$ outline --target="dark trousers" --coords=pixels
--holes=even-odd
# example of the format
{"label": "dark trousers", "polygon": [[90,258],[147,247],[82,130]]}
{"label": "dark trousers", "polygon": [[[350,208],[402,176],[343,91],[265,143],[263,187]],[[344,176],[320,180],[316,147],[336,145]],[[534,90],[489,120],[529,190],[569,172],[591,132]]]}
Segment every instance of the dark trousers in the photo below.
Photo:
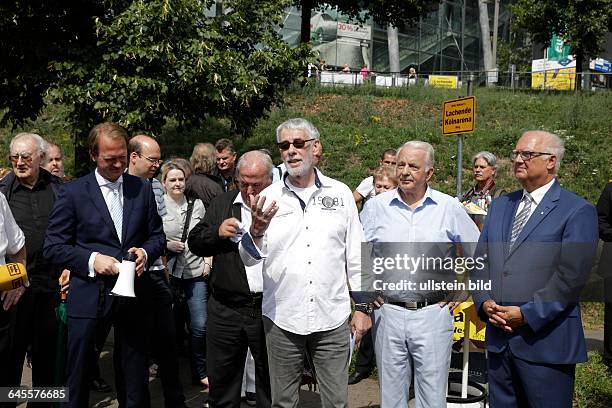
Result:
{"label": "dark trousers", "polygon": [[112,325],[112,321],[109,319],[102,319],[104,320],[99,320],[94,332],[93,344],[89,354],[88,371],[89,372],[88,379],[91,382],[101,377],[101,373],[99,365],[99,359],[101,352],[102,352]]}
{"label": "dark trousers", "polygon": [[264,408],[271,406],[271,400],[270,381],[266,345],[261,313],[261,305],[246,307],[229,307],[221,303],[211,296],[208,305],[207,339],[208,359],[208,376],[210,384],[210,405],[215,408],[222,407],[240,407],[242,379],[247,351],[247,346],[251,351],[255,364],[255,375],[257,407]]}
{"label": "dark trousers", "polygon": [[[0,330],[6,332],[9,337],[8,342],[0,348],[8,347],[9,353],[8,358],[0,360],[6,364],[7,385],[18,386],[21,382],[24,361],[28,347],[31,346],[32,354],[32,382],[34,387],[56,386],[55,376],[57,340],[57,329],[58,325],[55,310],[58,303],[58,295],[54,293],[33,293],[29,288],[10,312],[3,312],[5,323],[0,323],[2,327],[8,320],[8,327]],[[35,403],[29,403],[28,406],[51,407],[53,404]],[[0,343],[7,341],[0,339]]]}
{"label": "dark trousers", "polygon": [[[0,302],[0,362],[3,362],[0,371],[0,386],[5,387],[11,385],[12,370],[8,369],[12,356],[13,327],[10,322],[14,321],[14,315],[16,312],[16,307],[13,307],[6,312]],[[4,403],[0,402],[0,408],[16,407],[16,403]]]}
{"label": "dark trousers", "polygon": [[176,337],[173,308],[172,292],[164,271],[149,271],[147,276],[142,275],[145,280],[145,289],[148,298],[146,304],[147,309],[150,310],[148,326],[149,337],[151,341],[151,352],[158,365],[158,369],[164,395],[165,404],[166,408],[183,407],[185,399],[179,375],[178,351],[176,341]]}
{"label": "dark trousers", "polygon": [[507,347],[503,353],[488,353],[488,372],[490,403],[491,408],[521,408],[525,407],[534,408],[571,408],[572,404],[575,373],[575,364],[554,365],[529,362],[515,357]]}
{"label": "dark trousers", "polygon": [[[612,368],[612,277],[607,276],[604,280],[604,299],[606,300],[604,310],[604,341],[603,358],[606,365]],[[603,255],[600,261],[603,262]]]}
{"label": "dark trousers", "polygon": [[357,350],[357,354],[355,362],[355,373],[363,373],[370,374],[376,364],[373,340],[372,337],[372,330],[368,330],[368,331],[362,338],[358,349]]}
{"label": "dark trousers", "polygon": [[148,408],[150,404],[148,385],[146,314],[137,299],[123,298],[111,298],[112,305],[108,314],[99,318],[84,318],[68,317],[68,382],[70,401],[64,406],[78,408],[87,407],[89,403],[90,374],[86,370],[94,344],[97,325],[108,325],[107,318],[114,324],[115,347],[113,353],[117,398],[121,407]]}

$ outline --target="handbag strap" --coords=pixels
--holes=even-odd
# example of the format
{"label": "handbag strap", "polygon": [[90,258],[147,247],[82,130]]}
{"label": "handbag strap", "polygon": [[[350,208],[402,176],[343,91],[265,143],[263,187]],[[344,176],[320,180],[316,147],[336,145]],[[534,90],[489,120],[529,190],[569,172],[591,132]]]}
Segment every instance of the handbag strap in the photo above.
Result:
{"label": "handbag strap", "polygon": [[188,201],[188,205],[184,224],[181,238],[181,242],[185,242],[187,237],[190,222],[192,214],[195,201],[195,198],[189,198]]}
{"label": "handbag strap", "polygon": [[[181,242],[185,242],[187,237],[190,222],[192,214],[195,201],[195,198],[189,198],[188,201],[188,205],[184,224],[181,238]],[[178,261],[175,259],[174,263],[172,266],[171,272],[174,273]]]}

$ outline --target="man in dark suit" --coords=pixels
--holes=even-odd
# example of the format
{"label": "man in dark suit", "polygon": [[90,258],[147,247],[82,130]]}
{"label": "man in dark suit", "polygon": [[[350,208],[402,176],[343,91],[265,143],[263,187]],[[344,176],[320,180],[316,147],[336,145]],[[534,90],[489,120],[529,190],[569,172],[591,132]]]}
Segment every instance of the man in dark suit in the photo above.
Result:
{"label": "man in dark suit", "polygon": [[604,279],[604,299],[605,303],[604,316],[604,348],[603,355],[604,361],[608,368],[608,372],[612,374],[612,265],[612,181],[606,184],[597,203],[597,207],[599,226],[599,236],[603,243],[603,248],[601,257],[599,263],[599,270],[600,274]]}
{"label": "man in dark suit", "polygon": [[257,195],[271,183],[272,161],[268,155],[260,151],[250,151],[241,157],[237,167],[238,173],[239,190],[228,191],[213,199],[204,219],[191,230],[188,242],[190,250],[198,256],[214,256],[214,264],[209,283],[211,294],[208,305],[207,344],[211,407],[238,407],[240,403],[241,386],[246,354],[249,346],[255,362],[256,405],[261,408],[271,407],[270,382],[261,307],[263,283],[261,265],[245,268],[238,252],[239,235],[250,227],[251,216],[248,201],[249,195]]}
{"label": "man in dark suit", "polygon": [[67,406],[80,408],[88,405],[87,355],[91,348],[96,326],[111,318],[115,327],[115,344],[114,357],[117,395],[121,407],[146,407],[150,405],[148,390],[148,373],[146,349],[145,310],[138,300],[142,295],[139,278],[135,280],[136,299],[109,296],[115,284],[119,270],[116,264],[129,252],[136,254],[136,272],[138,276],[164,252],[165,238],[150,183],[123,173],[127,163],[127,131],[117,124],[107,122],[94,126],[89,135],[90,156],[96,164],[96,171],[66,185],[59,195],[51,214],[44,245],[44,255],[53,262],[66,264],[73,271],[68,302],[68,379],[70,401]]}
{"label": "man in dark suit", "polygon": [[564,151],[563,143],[556,135],[541,131],[527,131],[519,140],[513,153],[513,172],[523,189],[501,197],[492,202],[479,242],[478,256],[482,256],[484,267],[474,272],[471,278],[491,282],[491,289],[472,293],[481,319],[487,322],[486,344],[488,355],[490,402],[492,407],[571,407],[576,363],[586,361],[587,357],[578,301],[578,296],[588,277],[596,250],[597,236],[597,215],[593,205],[561,187],[556,176]]}

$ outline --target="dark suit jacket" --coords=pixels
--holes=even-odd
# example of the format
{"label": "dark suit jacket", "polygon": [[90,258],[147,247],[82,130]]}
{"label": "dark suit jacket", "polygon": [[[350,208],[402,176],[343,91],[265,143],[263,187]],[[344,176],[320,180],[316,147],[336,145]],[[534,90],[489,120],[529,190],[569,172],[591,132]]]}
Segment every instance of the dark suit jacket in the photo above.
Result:
{"label": "dark suit jacket", "polygon": [[500,197],[492,202],[480,238],[477,256],[486,256],[485,267],[473,273],[472,278],[491,280],[492,290],[474,292],[473,297],[482,320],[488,321],[481,308],[483,302],[491,298],[499,305],[519,305],[527,324],[514,330],[514,334],[508,334],[488,323],[486,338],[487,349],[491,352],[502,352],[508,346],[516,357],[536,363],[567,364],[586,361],[586,350],[578,302],[578,296],[586,281],[592,266],[597,244],[597,216],[594,206],[583,199],[564,189],[555,181],[529,219],[513,246],[509,245],[513,219],[522,196],[522,190]]}
{"label": "dark suit jacket", "polygon": [[605,292],[605,296],[604,300],[607,302],[612,302],[612,181],[606,184],[597,203],[597,208],[599,224],[599,236],[603,243],[603,248],[599,262],[599,274],[606,279]]}
{"label": "dark suit jacket", "polygon": [[[148,181],[127,174],[123,174],[123,221],[122,241],[120,242],[100,188],[93,172],[64,185],[56,201],[50,217],[43,250],[44,256],[56,263],[66,264],[72,269],[70,292],[68,299],[68,316],[94,318],[98,316],[100,305],[104,305],[104,312],[108,311],[109,306],[113,301],[107,297],[116,281],[116,277],[97,275],[93,278],[88,276],[88,262],[92,252],[97,252],[114,257],[120,261],[130,247],[143,248],[147,253],[147,261],[149,265],[164,253],[165,237],[151,185]],[[101,292],[106,299],[100,299]]]}

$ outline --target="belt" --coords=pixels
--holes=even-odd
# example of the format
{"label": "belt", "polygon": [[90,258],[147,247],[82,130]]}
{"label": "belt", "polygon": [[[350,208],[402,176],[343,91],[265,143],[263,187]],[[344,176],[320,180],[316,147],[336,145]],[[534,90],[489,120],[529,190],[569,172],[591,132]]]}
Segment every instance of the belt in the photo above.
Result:
{"label": "belt", "polygon": [[445,296],[443,293],[434,293],[425,295],[423,300],[413,301],[397,301],[387,300],[385,303],[404,308],[408,310],[417,310],[425,307],[431,305],[436,304],[444,300]]}
{"label": "belt", "polygon": [[226,300],[221,300],[217,297],[213,295],[218,302],[228,307],[233,309],[250,308],[261,308],[262,300],[263,296],[261,292],[256,293],[251,293],[250,297],[244,301],[239,302],[235,302]]}

